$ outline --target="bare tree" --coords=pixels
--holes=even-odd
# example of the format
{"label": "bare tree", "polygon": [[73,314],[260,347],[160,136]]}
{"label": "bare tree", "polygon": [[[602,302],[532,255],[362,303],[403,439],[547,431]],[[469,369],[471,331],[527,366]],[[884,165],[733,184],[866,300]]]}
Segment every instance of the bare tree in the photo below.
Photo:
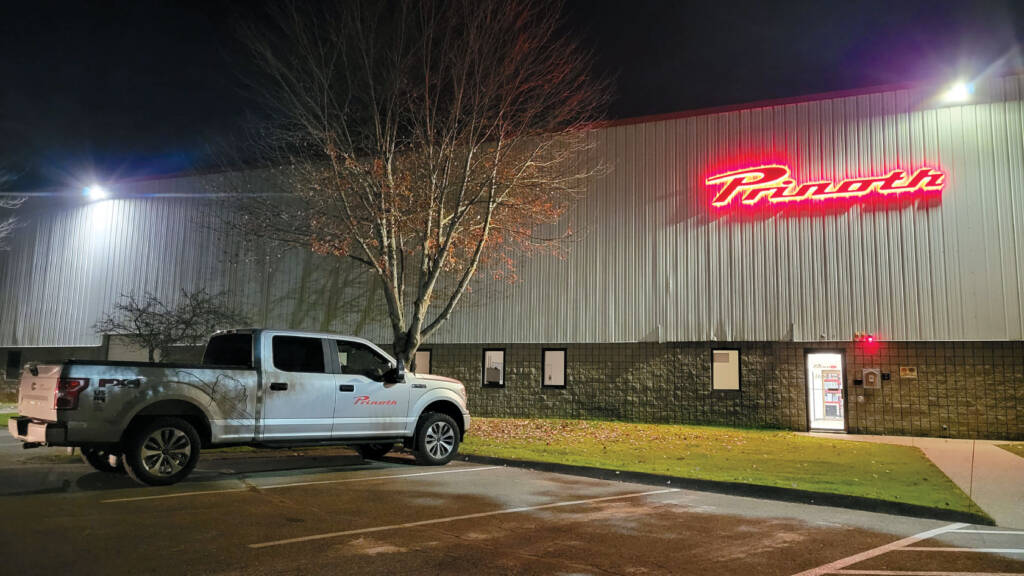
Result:
{"label": "bare tree", "polygon": [[171,345],[197,345],[203,343],[210,334],[218,329],[249,325],[248,319],[242,314],[226,305],[222,294],[211,295],[205,290],[188,291],[183,289],[177,302],[172,308],[147,291],[141,300],[132,295],[122,295],[113,310],[93,325],[96,333],[125,336],[132,343],[148,351],[148,360],[154,363],[158,350],[162,355]]}
{"label": "bare tree", "polygon": [[[20,224],[18,219],[13,212],[24,203],[26,197],[12,196],[4,193],[0,193],[0,250],[6,250],[10,248],[9,241],[14,232]],[[0,171],[0,189],[3,189],[5,184],[11,179],[9,175]]]}
{"label": "bare tree", "polygon": [[590,74],[591,55],[566,33],[559,3],[541,0],[335,2],[326,7],[291,4],[275,9],[268,25],[246,27],[243,36],[261,73],[251,88],[268,106],[271,121],[263,125],[256,139],[262,159],[276,167],[267,173],[284,194],[240,194],[234,205],[232,225],[248,235],[343,258],[365,267],[379,278],[394,338],[394,353],[407,364],[419,346],[449,318],[479,270],[500,281],[516,281],[515,265],[519,255],[558,250],[572,229],[565,221],[566,212],[585,189],[586,180],[599,169],[593,161],[591,128],[605,100],[606,84]]}

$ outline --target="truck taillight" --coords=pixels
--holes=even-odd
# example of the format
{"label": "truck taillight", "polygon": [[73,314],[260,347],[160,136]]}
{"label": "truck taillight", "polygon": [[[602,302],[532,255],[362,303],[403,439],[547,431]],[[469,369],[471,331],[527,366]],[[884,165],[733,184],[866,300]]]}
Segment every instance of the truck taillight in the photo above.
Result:
{"label": "truck taillight", "polygon": [[76,379],[59,379],[55,388],[54,401],[54,409],[67,409],[69,410],[77,408],[80,393],[88,387],[89,379],[74,378]]}

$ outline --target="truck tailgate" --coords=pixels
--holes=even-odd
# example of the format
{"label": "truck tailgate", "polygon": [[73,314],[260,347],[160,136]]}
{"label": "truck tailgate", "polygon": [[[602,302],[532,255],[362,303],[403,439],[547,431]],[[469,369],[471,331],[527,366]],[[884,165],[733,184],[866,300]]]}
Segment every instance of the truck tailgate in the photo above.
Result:
{"label": "truck tailgate", "polygon": [[31,370],[26,368],[22,371],[19,388],[18,410],[20,415],[51,422],[57,421],[57,412],[54,406],[55,389],[62,370],[62,365],[45,365],[41,364],[36,366],[36,376]]}

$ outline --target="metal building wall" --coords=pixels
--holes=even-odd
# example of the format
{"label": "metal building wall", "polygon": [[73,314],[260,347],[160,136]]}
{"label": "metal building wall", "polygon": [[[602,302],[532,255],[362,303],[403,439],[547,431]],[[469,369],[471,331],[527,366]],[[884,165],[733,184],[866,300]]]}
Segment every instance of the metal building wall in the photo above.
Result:
{"label": "metal building wall", "polygon": [[[570,217],[581,233],[565,259],[543,255],[519,263],[517,284],[480,284],[432,341],[437,342],[539,342],[849,340],[854,331],[871,331],[888,340],[1019,340],[1024,334],[1024,76],[995,79],[976,87],[975,104],[947,107],[929,106],[926,91],[902,90],[615,126],[594,134],[610,173],[596,180]],[[230,257],[238,246],[214,233],[209,201],[191,196],[208,186],[194,177],[122,184],[115,189],[138,197],[56,208],[32,216],[9,252],[0,256],[0,346],[62,346],[99,344],[90,327],[121,293],[151,291],[170,299],[180,286],[224,290],[261,325],[355,332],[380,342],[390,341],[380,302],[365,276],[309,254],[243,259]],[[940,203],[848,206],[823,212],[761,210],[725,215],[709,211],[710,193],[702,182],[714,170],[770,161],[790,164],[798,181],[866,176],[929,165],[945,170],[948,182]]]}
{"label": "metal building wall", "polygon": [[[1019,340],[1024,334],[1024,131],[1021,100],[1024,78],[1016,76],[979,83],[971,105],[940,107],[929,104],[930,90],[901,90],[618,126],[598,134],[613,172],[595,183],[574,217],[589,232],[565,262],[543,257],[522,264],[520,285],[498,288],[498,296],[474,310],[462,310],[439,337],[450,342],[524,342],[850,340],[854,331],[868,331],[890,340]],[[781,161],[791,166],[798,181],[837,180],[933,165],[948,174],[940,204],[863,205],[825,211],[789,210],[777,214],[767,209],[723,216],[712,212],[704,178],[721,170]]]}

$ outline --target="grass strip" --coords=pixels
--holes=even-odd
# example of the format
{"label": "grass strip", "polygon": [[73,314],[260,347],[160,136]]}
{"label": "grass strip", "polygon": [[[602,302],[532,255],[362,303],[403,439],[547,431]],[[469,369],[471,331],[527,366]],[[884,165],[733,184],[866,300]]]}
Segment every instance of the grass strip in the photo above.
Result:
{"label": "grass strip", "polygon": [[477,418],[460,451],[467,454],[651,473],[706,480],[736,482],[865,497],[979,514],[980,509],[918,449],[913,447],[812,437],[781,430],[743,429],[708,426],[640,424],[618,422],[530,419],[499,419]]}

